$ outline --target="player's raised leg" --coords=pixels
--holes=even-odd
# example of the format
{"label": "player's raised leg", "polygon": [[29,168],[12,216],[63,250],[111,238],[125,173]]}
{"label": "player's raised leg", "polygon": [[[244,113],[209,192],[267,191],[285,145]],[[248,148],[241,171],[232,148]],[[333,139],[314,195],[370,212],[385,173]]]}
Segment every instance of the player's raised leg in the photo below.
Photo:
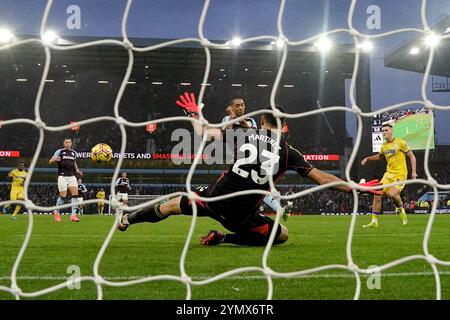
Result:
{"label": "player's raised leg", "polygon": [[181,214],[180,202],[182,198],[180,195],[179,197],[173,198],[168,201],[164,203],[158,203],[153,206],[135,211],[129,214],[121,214],[119,218],[118,229],[121,231],[125,231],[128,227],[130,225],[138,223],[149,222],[153,223],[161,221],[165,219],[171,215],[176,215]]}
{"label": "player's raised leg", "polygon": [[17,204],[12,216],[12,218],[15,218],[19,212],[22,207],[20,204]]}
{"label": "player's raised leg", "polygon": [[[77,216],[77,210],[79,202],[78,193],[78,185],[74,186],[75,185],[69,185],[69,190],[72,196],[71,203],[72,204],[71,209],[71,215],[70,220],[73,222],[78,222],[80,221],[78,217]],[[75,183],[76,185],[76,181],[75,179]]]}
{"label": "player's raised leg", "polygon": [[[225,234],[218,231],[212,230],[205,236],[201,236],[201,244],[206,245],[217,245],[221,243],[227,243],[239,245],[259,246],[266,245],[270,235],[273,225],[273,220],[267,217],[263,217],[255,214],[254,219],[264,219],[264,221],[258,221],[254,222],[254,227],[248,229],[241,232]],[[155,223],[163,220],[172,215],[184,214],[188,215],[192,215],[192,208],[187,198],[179,196],[164,203],[160,203],[148,208],[142,209],[129,214],[119,216],[118,230],[125,231],[130,225],[138,223],[149,222]],[[289,234],[286,227],[280,225],[275,238],[274,244],[280,244],[286,242]],[[205,216],[204,207],[200,203],[197,207],[199,216]]]}
{"label": "player's raised leg", "polygon": [[404,207],[403,209],[403,204],[402,200],[400,196],[400,192],[401,192],[400,188],[403,188],[401,184],[400,186],[395,186],[389,189],[387,193],[386,193],[393,201],[396,209],[395,210],[397,214],[399,214],[400,217],[403,225],[407,225],[408,221],[406,213]]}
{"label": "player's raised leg", "polygon": [[[67,191],[65,192],[61,192],[56,201],[56,206],[64,205],[66,203],[67,197]],[[60,222],[61,222],[60,209],[55,209],[53,212],[55,221]]]}
{"label": "player's raised leg", "polygon": [[379,216],[381,212],[382,200],[382,196],[380,195],[375,195],[374,198],[373,202],[371,218],[371,222],[368,224],[363,226],[363,227],[368,228],[372,227],[373,228],[378,228],[378,226]]}
{"label": "player's raised leg", "polygon": [[[67,197],[67,184],[64,178],[65,177],[59,176],[58,179],[58,185],[59,195],[56,201],[56,206],[60,206],[66,203]],[[54,217],[55,221],[60,222],[61,222],[60,209],[55,209],[53,212]]]}
{"label": "player's raised leg", "polygon": [[[11,195],[11,200],[23,200],[23,187],[20,191],[16,190],[16,188],[12,188]],[[16,217],[18,213],[22,207],[19,203],[15,207],[15,209],[11,217],[11,220],[16,220]]]}

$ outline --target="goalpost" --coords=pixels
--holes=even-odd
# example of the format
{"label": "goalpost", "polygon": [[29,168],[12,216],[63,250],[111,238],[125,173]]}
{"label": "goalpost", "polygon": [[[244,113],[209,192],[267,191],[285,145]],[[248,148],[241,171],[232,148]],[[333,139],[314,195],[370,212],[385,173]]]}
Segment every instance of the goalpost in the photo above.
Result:
{"label": "goalpost", "polygon": [[[358,73],[361,44],[364,39],[379,38],[402,32],[414,32],[426,35],[432,35],[426,16],[427,0],[422,0],[421,13],[422,29],[405,28],[373,35],[362,34],[353,25],[353,17],[357,1],[352,0],[348,14],[348,23],[347,28],[331,30],[300,41],[290,41],[283,32],[283,14],[285,10],[286,0],[280,0],[276,36],[266,35],[245,39],[241,43],[256,41],[279,41],[281,48],[281,58],[279,68],[270,97],[272,112],[276,117],[297,118],[320,113],[338,111],[353,113],[357,117],[358,123],[357,138],[349,160],[345,169],[347,184],[353,188],[354,207],[346,245],[346,264],[324,265],[309,269],[292,272],[277,272],[271,269],[268,260],[281,215],[281,211],[277,212],[275,224],[268,243],[265,248],[260,266],[238,268],[201,281],[195,281],[186,273],[185,266],[187,254],[197,218],[196,194],[192,191],[191,183],[194,172],[206,143],[206,136],[203,140],[190,169],[186,182],[187,192],[179,192],[171,195],[186,195],[193,202],[193,214],[189,230],[180,260],[180,274],[150,276],[142,279],[127,281],[108,281],[100,273],[99,267],[103,256],[116,230],[117,215],[98,253],[92,270],[93,276],[81,276],[75,280],[92,282],[96,285],[98,299],[103,299],[103,287],[108,286],[122,287],[157,280],[173,280],[182,283],[186,288],[186,300],[191,298],[192,286],[209,284],[231,276],[247,272],[260,272],[268,281],[267,299],[273,299],[273,280],[279,278],[289,278],[312,274],[327,270],[345,270],[353,274],[355,282],[354,300],[360,298],[362,275],[383,271],[414,260],[426,261],[432,268],[435,280],[436,298],[441,299],[441,284],[438,266],[450,266],[450,261],[442,261],[432,255],[428,245],[436,211],[437,188],[449,190],[450,185],[442,185],[432,178],[429,168],[429,147],[425,153],[425,170],[427,179],[409,180],[405,184],[420,183],[430,186],[434,192],[434,202],[423,240],[423,252],[392,261],[376,268],[364,269],[355,264],[352,254],[352,243],[357,215],[358,203],[356,184],[350,177],[350,170],[355,160],[361,141],[363,126],[363,117],[370,117],[379,112],[396,109],[411,104],[419,104],[428,109],[450,110],[450,106],[442,106],[436,105],[428,99],[426,89],[435,50],[431,46],[428,62],[421,86],[421,100],[404,102],[388,106],[376,112],[365,113],[357,106],[355,89],[356,77]],[[288,54],[288,48],[314,42],[323,36],[346,32],[353,37],[355,52],[355,64],[351,82],[350,93],[351,108],[340,106],[323,108],[303,113],[283,114],[275,109],[275,98]],[[198,37],[180,39],[142,48],[135,46],[127,37],[127,19],[133,0],[128,0],[123,14],[121,26],[122,41],[107,39],[72,45],[57,45],[37,39],[29,39],[0,45],[0,50],[29,43],[41,44],[44,49],[46,58],[36,99],[34,120],[24,118],[4,121],[3,126],[21,123],[34,125],[39,131],[39,142],[29,169],[30,174],[34,170],[43,145],[45,133],[69,129],[71,125],[51,126],[44,123],[40,116],[41,99],[48,73],[51,59],[51,49],[66,51],[97,45],[114,45],[122,47],[128,51],[128,67],[115,100],[114,109],[114,117],[100,117],[79,121],[79,126],[101,121],[114,121],[120,128],[122,142],[120,152],[124,154],[126,146],[126,127],[140,127],[150,124],[174,121],[188,121],[192,123],[206,124],[206,120],[201,112],[199,120],[186,117],[174,117],[138,123],[126,121],[119,113],[119,105],[131,73],[134,61],[133,53],[150,51],[165,47],[189,42],[200,44],[204,49],[206,56],[206,66],[201,89],[198,96],[198,104],[202,102],[209,75],[211,62],[210,50],[229,47],[230,43],[220,44],[212,42],[204,36],[204,25],[210,2],[205,0],[198,26]],[[24,292],[17,283],[17,273],[33,232],[33,215],[29,214],[26,235],[11,271],[11,286],[0,286],[0,290],[12,294],[16,299],[38,297],[62,289],[71,284],[74,280],[68,280],[54,286],[34,292]],[[278,201],[282,199],[289,200],[330,187],[330,184],[316,187],[288,196],[281,196],[274,184],[273,178],[270,174],[271,193]],[[25,180],[25,201],[2,201],[0,206],[19,202],[26,207],[29,213],[35,210],[52,210],[57,207],[38,207],[26,197],[31,178],[31,174]],[[147,197],[133,199],[134,203],[127,210],[136,210],[168,197]],[[44,34],[54,1],[48,0],[42,19],[40,33]],[[116,181],[122,166],[123,158],[119,158],[111,181]],[[112,198],[106,202],[115,209],[120,205]],[[245,116],[254,116],[264,112],[259,110]],[[241,194],[257,193],[254,190],[247,190]],[[223,199],[232,197],[232,194],[215,198]],[[220,128],[224,124],[218,123],[210,126]],[[427,146],[431,146],[431,133],[428,138]],[[111,184],[111,194],[115,194],[113,182]],[[98,200],[89,200],[84,203],[96,203]],[[438,37],[449,39],[450,34]],[[429,133],[434,130],[433,123]],[[229,122],[238,122],[239,118]]]}

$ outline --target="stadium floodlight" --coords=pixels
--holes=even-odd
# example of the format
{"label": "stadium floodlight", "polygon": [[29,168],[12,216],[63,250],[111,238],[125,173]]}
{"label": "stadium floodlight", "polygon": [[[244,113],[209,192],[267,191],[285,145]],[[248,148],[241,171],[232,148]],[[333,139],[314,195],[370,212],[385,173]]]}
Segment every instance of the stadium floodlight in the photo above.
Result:
{"label": "stadium floodlight", "polygon": [[314,45],[315,47],[322,52],[326,52],[330,50],[332,46],[332,45],[331,41],[327,38],[325,37],[321,37]]}
{"label": "stadium floodlight", "polygon": [[370,52],[373,48],[374,46],[372,42],[367,40],[363,41],[363,42],[358,44],[357,46],[361,49],[366,52]]}
{"label": "stadium floodlight", "polygon": [[425,39],[425,43],[430,47],[435,47],[439,44],[440,40],[440,37],[437,35],[433,33],[430,33]]}
{"label": "stadium floodlight", "polygon": [[234,87],[242,87],[242,84],[238,83],[232,83],[231,86]]}
{"label": "stadium floodlight", "polygon": [[106,80],[98,80],[98,83],[101,84],[107,84],[110,82]]}
{"label": "stadium floodlight", "polygon": [[269,43],[273,46],[276,46],[278,48],[283,48],[285,42],[281,39],[276,40],[278,41],[273,41]]}
{"label": "stadium floodlight", "polygon": [[414,55],[416,55],[420,53],[420,49],[417,47],[412,47],[409,52],[409,54]]}
{"label": "stadium floodlight", "polygon": [[56,42],[57,38],[58,38],[57,34],[53,31],[46,31],[42,36],[41,38],[44,43],[49,44]]}
{"label": "stadium floodlight", "polygon": [[276,46],[279,48],[283,48],[285,41],[284,41],[280,39],[279,38],[276,42]]}
{"label": "stadium floodlight", "polygon": [[0,43],[4,44],[10,42],[14,37],[13,33],[10,30],[6,29],[0,29]]}
{"label": "stadium floodlight", "polygon": [[231,44],[236,47],[240,46],[242,42],[241,38],[239,37],[235,37],[231,40]]}

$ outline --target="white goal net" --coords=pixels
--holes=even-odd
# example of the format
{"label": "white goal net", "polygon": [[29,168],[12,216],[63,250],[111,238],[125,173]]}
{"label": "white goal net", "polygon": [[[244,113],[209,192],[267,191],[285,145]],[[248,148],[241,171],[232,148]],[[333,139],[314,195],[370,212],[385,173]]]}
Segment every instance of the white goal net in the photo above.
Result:
{"label": "white goal net", "polygon": [[[432,34],[427,18],[427,1],[423,0],[421,6],[421,16],[422,28],[411,28],[399,29],[374,35],[365,35],[354,27],[353,20],[357,0],[352,0],[347,18],[347,27],[328,31],[300,41],[290,41],[283,31],[283,17],[287,0],[279,0],[277,35],[262,35],[241,40],[241,44],[257,41],[279,41],[281,48],[279,68],[270,97],[272,112],[277,118],[283,116],[289,119],[297,119],[315,114],[338,111],[351,113],[357,118],[358,124],[356,142],[345,170],[346,184],[352,187],[354,200],[353,213],[358,211],[357,185],[350,177],[350,172],[360,145],[363,131],[363,117],[371,117],[380,112],[397,109],[413,104],[429,109],[449,110],[450,106],[435,105],[427,96],[426,86],[435,54],[434,48],[430,47],[428,63],[423,77],[420,100],[409,101],[387,106],[375,112],[363,112],[356,102],[356,92],[355,85],[359,67],[361,43],[364,39],[379,38],[406,32],[412,32],[426,36]],[[180,192],[155,198],[132,199],[140,203],[134,202],[127,210],[136,210],[176,195],[185,195],[193,202],[193,214],[180,259],[179,275],[157,275],[129,281],[109,281],[100,274],[99,267],[106,250],[116,230],[117,216],[104,240],[93,265],[92,276],[81,276],[75,280],[95,283],[98,300],[103,298],[103,290],[106,286],[123,287],[159,280],[178,281],[186,287],[186,299],[191,299],[193,286],[205,285],[233,276],[249,272],[258,272],[266,278],[268,284],[266,298],[273,299],[273,279],[290,278],[313,274],[327,270],[344,270],[350,272],[354,277],[355,284],[354,299],[360,299],[362,276],[382,271],[413,261],[426,261],[434,271],[436,299],[441,299],[441,281],[438,266],[450,266],[450,261],[443,261],[430,254],[429,241],[436,212],[438,189],[450,190],[450,185],[441,185],[430,175],[429,162],[430,149],[425,151],[425,165],[426,179],[408,180],[405,184],[420,183],[430,186],[434,192],[434,202],[423,239],[423,251],[411,256],[406,256],[375,268],[361,268],[354,262],[352,247],[357,216],[353,214],[349,228],[346,247],[346,263],[319,266],[314,268],[292,272],[276,272],[270,266],[268,261],[277,228],[273,228],[269,241],[265,249],[259,266],[237,268],[203,280],[193,280],[186,271],[186,258],[197,221],[197,206],[195,200],[199,199],[190,186],[193,176],[208,138],[204,136],[186,180],[187,192]],[[355,61],[349,96],[352,108],[341,106],[326,107],[302,113],[283,114],[275,108],[275,98],[285,66],[289,48],[314,42],[322,36],[341,34],[350,35],[354,40]],[[51,58],[51,50],[68,51],[97,45],[115,45],[126,49],[128,53],[128,66],[115,100],[113,117],[104,116],[78,121],[81,126],[101,121],[113,121],[119,126],[121,134],[121,154],[126,152],[126,127],[141,127],[150,124],[178,121],[196,122],[215,128],[223,127],[222,123],[208,123],[201,112],[198,120],[182,116],[143,122],[130,122],[123,118],[119,112],[119,105],[132,71],[135,52],[145,52],[176,45],[193,43],[202,45],[206,56],[206,64],[201,89],[198,93],[198,104],[202,103],[210,71],[211,61],[211,50],[230,47],[228,43],[214,43],[205,37],[204,30],[205,21],[211,1],[206,0],[198,23],[198,37],[179,39],[145,47],[136,47],[129,39],[127,33],[127,21],[133,1],[127,0],[121,23],[122,41],[107,39],[72,45],[59,45],[45,42],[38,38],[24,40],[0,45],[0,50],[32,43],[41,45],[45,52],[45,62],[35,103],[35,116],[33,120],[22,118],[3,121],[2,127],[20,123],[35,126],[39,132],[39,141],[25,181],[25,201],[0,201],[0,206],[20,202],[30,213],[34,211],[52,210],[57,207],[40,207],[27,198],[27,192],[31,178],[44,142],[45,133],[70,129],[72,125],[50,126],[42,121],[40,110],[42,96],[49,70]],[[11,286],[0,286],[0,291],[8,292],[18,299],[37,297],[65,288],[72,283],[72,279],[38,291],[26,292],[19,286],[17,274],[33,233],[33,215],[29,213],[26,235],[11,271]],[[287,196],[281,196],[274,183],[272,175],[269,175],[272,196],[276,199],[289,200],[333,186],[337,183],[318,186]],[[44,34],[54,2],[49,0],[42,17],[40,31]],[[114,196],[106,202],[115,210],[121,205],[114,199],[115,191],[112,182],[110,193]],[[111,182],[118,178],[124,158],[119,158]],[[269,193],[255,190],[248,190],[240,194]],[[266,111],[260,109],[245,116],[256,116]],[[277,212],[275,226],[279,225],[282,212]],[[234,197],[236,193],[214,198],[214,200]],[[438,36],[442,39],[450,39],[450,34]],[[98,200],[89,200],[84,202],[94,204]],[[240,117],[229,122],[240,121],[244,117]],[[428,139],[428,147],[431,143],[431,133]],[[206,202],[213,199],[202,198]],[[70,204],[61,207],[68,208]]]}
{"label": "white goal net", "polygon": [[[160,195],[128,195],[128,206],[132,206],[133,207],[137,206],[141,204],[147,203],[153,200],[157,199],[161,197]],[[115,214],[115,213],[112,209],[111,211],[111,206],[108,206],[108,215]],[[114,199],[114,195],[109,195],[109,199],[108,203],[112,203]]]}

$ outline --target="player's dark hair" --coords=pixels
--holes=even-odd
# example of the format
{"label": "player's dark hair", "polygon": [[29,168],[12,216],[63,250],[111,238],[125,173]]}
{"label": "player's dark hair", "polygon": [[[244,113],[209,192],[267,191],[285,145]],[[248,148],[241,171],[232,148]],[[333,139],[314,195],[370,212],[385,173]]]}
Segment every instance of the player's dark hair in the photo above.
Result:
{"label": "player's dark hair", "polygon": [[385,123],[387,124],[383,124],[382,127],[383,128],[384,127],[388,127],[393,128],[391,124]]}
{"label": "player's dark hair", "polygon": [[245,100],[241,97],[243,96],[235,95],[237,96],[232,96],[229,100],[229,106],[231,106],[235,100],[240,99]]}
{"label": "player's dark hair", "polygon": [[[277,123],[276,119],[277,119],[272,113],[268,112],[264,113],[262,115],[267,122],[271,125],[275,127],[277,127]],[[282,127],[285,123],[285,119],[286,118],[282,117],[278,119],[280,119]],[[277,106],[275,107],[280,111],[284,113],[284,111],[281,107]],[[263,109],[267,109],[271,110],[271,106],[268,106]]]}
{"label": "player's dark hair", "polygon": [[66,137],[65,136],[64,141],[67,140],[71,140],[72,142],[72,138],[70,137]]}

